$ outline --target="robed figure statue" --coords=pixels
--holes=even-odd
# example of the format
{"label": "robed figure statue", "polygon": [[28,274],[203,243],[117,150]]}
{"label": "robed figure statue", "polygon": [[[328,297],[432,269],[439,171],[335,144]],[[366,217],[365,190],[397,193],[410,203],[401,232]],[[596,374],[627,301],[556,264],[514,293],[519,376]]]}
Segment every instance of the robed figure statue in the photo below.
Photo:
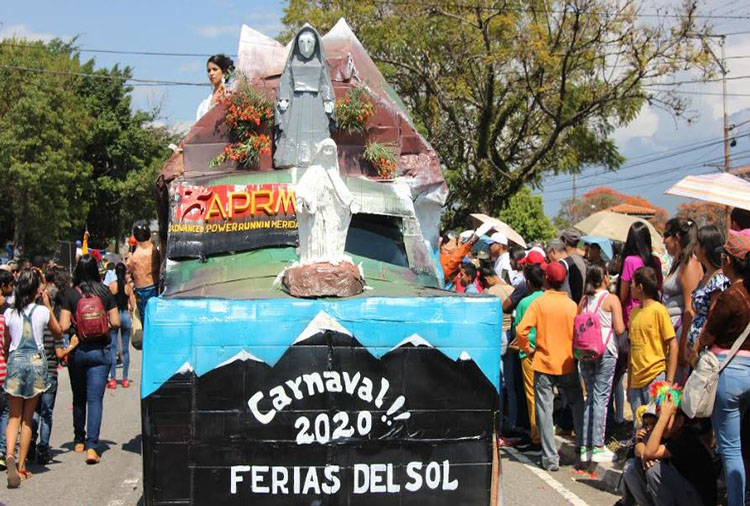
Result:
{"label": "robed figure statue", "polygon": [[306,169],[296,186],[296,204],[300,249],[300,263],[305,264],[315,262],[328,262],[337,263],[345,259],[344,254],[345,245],[352,214],[357,211],[357,206],[351,193],[340,175],[338,163],[337,147],[334,141],[329,138],[320,142],[317,146],[312,165]]}
{"label": "robed figure statue", "polygon": [[330,137],[331,130],[335,123],[334,112],[335,98],[319,34],[314,28],[306,24],[297,33],[278,87],[275,115],[275,145],[274,164],[275,168],[306,167],[311,165],[317,143]]}

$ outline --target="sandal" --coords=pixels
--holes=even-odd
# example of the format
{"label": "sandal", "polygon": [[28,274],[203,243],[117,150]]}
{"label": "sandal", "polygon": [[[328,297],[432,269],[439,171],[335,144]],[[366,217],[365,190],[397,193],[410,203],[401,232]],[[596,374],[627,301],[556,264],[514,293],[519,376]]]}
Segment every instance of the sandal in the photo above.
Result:
{"label": "sandal", "polygon": [[14,457],[7,457],[6,461],[7,469],[7,488],[18,488],[21,482],[21,478],[17,469]]}
{"label": "sandal", "polygon": [[18,470],[18,473],[23,481],[30,479],[33,476],[31,472],[25,469],[21,470]]}

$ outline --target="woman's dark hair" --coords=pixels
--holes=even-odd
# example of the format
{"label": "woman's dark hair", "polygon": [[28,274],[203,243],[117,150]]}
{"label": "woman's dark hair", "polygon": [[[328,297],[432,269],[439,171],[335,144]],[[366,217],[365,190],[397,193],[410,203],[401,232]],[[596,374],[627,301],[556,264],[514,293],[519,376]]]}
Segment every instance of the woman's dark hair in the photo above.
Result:
{"label": "woman's dark hair", "polygon": [[15,298],[13,307],[18,313],[20,315],[24,308],[36,300],[37,294],[41,281],[38,274],[30,269],[25,269],[21,271],[15,285]]}
{"label": "woman's dark hair", "polygon": [[628,235],[620,256],[620,264],[618,273],[620,276],[617,282],[617,293],[620,293],[620,288],[622,281],[622,273],[625,264],[625,260],[630,256],[637,256],[641,258],[643,265],[657,269],[656,259],[653,255],[652,243],[650,231],[646,223],[638,221],[633,223],[629,228]]}
{"label": "woman's dark hair", "polygon": [[510,250],[509,254],[511,262],[515,268],[517,266],[517,262],[525,258],[526,254],[525,250],[522,248],[517,246],[513,246]]}
{"label": "woman's dark hair", "polygon": [[74,271],[73,282],[74,286],[78,287],[84,294],[89,295],[96,294],[97,289],[97,285],[101,283],[101,280],[96,259],[91,254],[87,254],[80,257]]}
{"label": "woman's dark hair", "polygon": [[659,289],[656,271],[651,267],[641,267],[635,271],[633,279],[635,283],[643,286],[644,291],[649,298],[656,300],[659,298]]}
{"label": "woman's dark hair", "polygon": [[544,272],[539,264],[532,264],[524,267],[524,274],[525,278],[530,286],[536,291],[543,289],[544,278],[545,276]]}
{"label": "woman's dark hair", "polygon": [[750,228],[750,210],[747,210],[735,207],[730,214],[730,220],[735,223],[740,230]]}
{"label": "woman's dark hair", "polygon": [[115,266],[115,271],[117,278],[117,288],[116,301],[119,309],[123,309],[123,308],[127,309],[128,299],[125,291],[126,275],[126,267],[124,263],[120,262]]}
{"label": "woman's dark hair", "polygon": [[742,260],[731,255],[727,254],[731,264],[738,276],[743,279],[743,283],[747,291],[750,292],[750,254],[746,255]]}
{"label": "woman's dark hair", "polygon": [[231,76],[231,74],[235,69],[233,60],[229,57],[223,54],[215,54],[208,58],[207,63],[213,63],[217,65],[222,71],[224,75],[223,79],[224,79],[225,84]]}
{"label": "woman's dark hair", "polygon": [[64,269],[59,269],[55,274],[54,283],[60,292],[63,292],[67,290],[71,287],[71,277],[68,271]]}
{"label": "woman's dark hair", "polygon": [[697,246],[701,248],[712,266],[716,268],[721,268],[721,247],[724,243],[724,236],[720,229],[713,225],[707,225],[699,229],[697,236]]}
{"label": "woman's dark hair", "polygon": [[674,260],[669,275],[673,274],[679,267],[687,265],[694,253],[697,236],[697,225],[693,221],[678,217],[668,220],[665,226],[664,238],[679,236],[680,251],[678,255]]}
{"label": "woman's dark hair", "polygon": [[597,264],[589,264],[586,274],[586,281],[585,294],[589,296],[595,295],[597,290],[602,284],[607,274],[603,265]]}

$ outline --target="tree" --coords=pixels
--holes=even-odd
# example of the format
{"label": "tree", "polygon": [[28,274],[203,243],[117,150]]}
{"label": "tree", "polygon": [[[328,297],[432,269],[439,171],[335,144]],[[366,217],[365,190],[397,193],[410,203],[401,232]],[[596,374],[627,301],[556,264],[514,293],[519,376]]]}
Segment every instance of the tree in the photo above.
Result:
{"label": "tree", "polygon": [[669,215],[666,210],[641,197],[628,195],[607,187],[597,187],[586,193],[578,200],[569,199],[562,204],[560,211],[554,221],[559,228],[566,228],[595,213],[622,204],[627,204],[649,208],[655,210],[655,217],[648,220],[659,230],[663,230]]}
{"label": "tree", "polygon": [[344,15],[385,76],[408,106],[418,127],[437,150],[446,167],[446,178],[451,191],[447,205],[454,223],[463,223],[473,210],[496,216],[507,204],[509,197],[528,184],[537,185],[545,173],[574,173],[594,164],[614,170],[624,162],[611,136],[614,129],[632,121],[646,102],[662,106],[677,115],[684,113],[686,99],[645,90],[645,86],[696,66],[708,73],[710,61],[696,36],[706,30],[695,22],[696,0],[687,0],[679,10],[662,10],[663,17],[643,22],[639,0],[575,0],[568,2],[500,2],[488,0],[438,0],[401,2],[382,0],[290,0],[285,12],[283,40],[288,41],[294,31],[308,21],[321,30],[328,30],[339,17]]}
{"label": "tree", "polygon": [[538,195],[532,195],[531,190],[527,187],[523,187],[514,195],[510,199],[507,207],[500,212],[499,218],[508,224],[524,238],[528,243],[545,241],[554,237],[555,229],[549,219],[544,212],[542,196]]}
{"label": "tree", "polygon": [[[48,44],[10,39],[0,43],[0,129],[0,165],[2,172],[3,219],[8,226],[3,228],[3,239],[26,245],[28,252],[51,250],[57,240],[73,227],[81,224],[89,210],[89,204],[82,191],[91,175],[91,165],[83,159],[91,121],[81,96],[77,94],[77,77],[71,73],[80,72],[80,62],[70,57],[70,47],[56,40]],[[41,69],[46,72],[29,72],[25,68]]]}
{"label": "tree", "polygon": [[158,117],[158,110],[146,111],[132,111],[131,100],[132,87],[125,83],[132,75],[132,70],[128,67],[121,69],[116,65],[110,69],[94,69],[94,61],[90,60],[83,66],[84,72],[97,77],[85,77],[80,80],[79,92],[85,99],[86,107],[93,118],[88,145],[83,158],[93,166],[93,174],[88,186],[92,200],[91,212],[87,216],[86,224],[93,238],[92,243],[101,247],[106,246],[109,239],[120,240],[136,219],[154,219],[156,208],[153,193],[153,186],[160,168],[171,153],[168,147],[170,142],[176,142],[177,138],[164,127],[154,126],[153,121]]}
{"label": "tree", "polygon": [[727,207],[718,204],[706,202],[696,202],[692,203],[684,203],[677,206],[677,216],[695,221],[698,226],[715,225],[721,228],[725,226],[727,222]]}

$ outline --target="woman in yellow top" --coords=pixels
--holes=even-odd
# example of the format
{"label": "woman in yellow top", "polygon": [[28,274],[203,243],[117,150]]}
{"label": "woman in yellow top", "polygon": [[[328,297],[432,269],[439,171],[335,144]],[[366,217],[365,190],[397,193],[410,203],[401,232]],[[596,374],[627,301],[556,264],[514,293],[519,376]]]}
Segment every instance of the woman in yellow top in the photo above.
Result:
{"label": "woman in yellow top", "polygon": [[649,387],[654,381],[665,380],[673,384],[678,360],[678,345],[675,339],[675,331],[667,308],[657,300],[659,295],[658,282],[655,270],[650,267],[640,267],[635,273],[631,283],[631,295],[640,302],[640,307],[634,309],[631,315],[629,338],[631,347],[630,356],[630,372],[628,378],[628,396],[633,412],[640,406],[649,403]]}

